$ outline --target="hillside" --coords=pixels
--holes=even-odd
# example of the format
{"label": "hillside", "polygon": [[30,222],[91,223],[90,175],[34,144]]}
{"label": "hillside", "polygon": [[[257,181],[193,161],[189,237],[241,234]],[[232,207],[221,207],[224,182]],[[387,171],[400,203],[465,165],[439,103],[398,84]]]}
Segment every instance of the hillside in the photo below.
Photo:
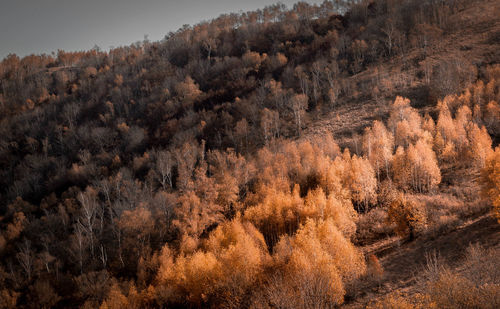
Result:
{"label": "hillside", "polygon": [[226,15],[172,32],[159,42],[145,41],[105,52],[97,49],[80,52],[59,51],[56,55],[7,56],[0,64],[0,308],[382,308],[498,308],[500,304],[500,224],[500,0],[365,0],[361,1],[324,1],[320,6],[300,2],[290,9],[279,3],[257,11]]}
{"label": "hillside", "polygon": [[421,283],[425,281],[429,257],[436,255],[440,257],[440,263],[458,272],[463,271],[462,268],[466,267],[465,262],[467,249],[472,245],[478,245],[498,253],[500,249],[500,228],[496,219],[486,215],[469,221],[446,233],[435,238],[426,238],[410,243],[397,239],[389,239],[374,246],[363,248],[366,255],[374,254],[378,257],[384,270],[383,278],[377,282],[362,283],[353,294],[352,298],[346,301],[346,308],[363,308],[380,300],[393,295],[410,299],[422,291]]}
{"label": "hillside", "polygon": [[[455,61],[457,66],[463,65],[466,67],[471,64],[477,68],[490,64],[497,64],[500,57],[498,47],[499,43],[500,23],[498,16],[500,9],[500,3],[496,1],[480,1],[460,9],[448,17],[450,24],[460,26],[450,26],[445,35],[439,37],[439,43],[433,44],[424,50],[420,49],[410,49],[407,53],[379,61],[365,70],[349,77],[352,83],[361,86],[365,89],[378,89],[379,93],[376,98],[363,98],[352,97],[344,98],[345,102],[328,113],[322,112],[317,116],[317,120],[307,127],[304,135],[315,134],[329,132],[333,133],[337,139],[345,138],[349,140],[350,136],[356,133],[361,134],[363,129],[371,124],[374,119],[387,119],[391,103],[398,94],[410,98],[412,105],[418,108],[422,112],[436,113],[436,100],[441,96],[436,94],[437,90],[432,88],[441,83],[439,77],[428,76],[418,79],[430,69],[436,71],[441,66],[446,66]],[[490,131],[493,136],[498,139],[498,133]]]}

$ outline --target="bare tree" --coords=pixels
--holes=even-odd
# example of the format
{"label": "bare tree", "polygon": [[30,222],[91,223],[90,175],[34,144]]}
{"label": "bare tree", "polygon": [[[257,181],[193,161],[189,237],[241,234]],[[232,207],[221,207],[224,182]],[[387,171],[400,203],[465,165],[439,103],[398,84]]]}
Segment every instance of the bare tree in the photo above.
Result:
{"label": "bare tree", "polygon": [[98,206],[96,192],[92,188],[88,187],[85,192],[78,194],[78,200],[82,206],[81,211],[81,216],[77,221],[79,225],[83,228],[89,239],[90,245],[91,255],[94,256],[94,245],[95,239],[94,235],[95,231],[95,221],[97,216]]}
{"label": "bare tree", "polygon": [[16,257],[23,270],[27,277],[28,281],[30,281],[32,276],[34,258],[30,241],[26,239],[24,239],[24,240],[19,247],[19,251],[16,255]]}
{"label": "bare tree", "polygon": [[173,167],[175,163],[174,157],[170,151],[165,150],[161,150],[156,153],[156,171],[157,177],[162,186],[163,190],[167,190],[167,184],[171,189],[173,186],[173,180],[172,173]]}
{"label": "bare tree", "polygon": [[308,104],[308,99],[306,95],[302,94],[297,94],[299,95],[294,95],[291,99],[291,105],[297,128],[297,131],[299,135],[300,135],[302,128],[302,123]]}
{"label": "bare tree", "polygon": [[393,50],[395,46],[397,33],[398,31],[396,27],[394,22],[392,20],[388,20],[388,21],[385,26],[380,30],[385,34],[386,38],[384,42],[388,52],[389,56],[393,54]]}

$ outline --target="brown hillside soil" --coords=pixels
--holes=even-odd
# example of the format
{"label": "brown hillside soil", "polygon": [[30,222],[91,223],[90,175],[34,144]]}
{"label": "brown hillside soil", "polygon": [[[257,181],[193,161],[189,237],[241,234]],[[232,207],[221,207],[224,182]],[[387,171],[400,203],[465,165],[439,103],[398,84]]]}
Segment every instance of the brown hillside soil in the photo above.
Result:
{"label": "brown hillside soil", "polygon": [[368,303],[392,292],[400,292],[407,296],[416,292],[418,281],[423,272],[427,255],[435,253],[439,255],[443,262],[453,268],[459,268],[466,249],[470,244],[479,244],[486,248],[500,247],[500,225],[489,213],[466,223],[449,233],[430,240],[424,236],[412,242],[405,242],[396,237],[364,248],[365,255],[375,254],[379,259],[384,269],[384,277],[380,284],[363,283],[357,289],[354,299],[346,299],[345,308],[364,308]]}

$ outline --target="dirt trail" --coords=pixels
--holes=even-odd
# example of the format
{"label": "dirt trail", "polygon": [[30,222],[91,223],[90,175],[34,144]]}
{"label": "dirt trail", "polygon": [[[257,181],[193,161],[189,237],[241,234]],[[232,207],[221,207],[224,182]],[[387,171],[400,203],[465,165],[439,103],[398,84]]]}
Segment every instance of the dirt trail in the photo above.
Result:
{"label": "dirt trail", "polygon": [[355,299],[345,304],[344,308],[364,308],[366,304],[391,292],[399,291],[411,294],[416,290],[415,286],[426,262],[426,255],[434,252],[438,253],[445,263],[453,268],[459,266],[467,247],[471,244],[477,243],[487,248],[500,247],[500,225],[495,218],[490,215],[484,215],[471,221],[444,235],[431,239],[424,237],[412,242],[400,243],[397,238],[387,243],[381,243],[376,247],[367,248],[365,254],[375,254],[379,259],[384,269],[385,275],[380,287],[368,286],[363,289]]}

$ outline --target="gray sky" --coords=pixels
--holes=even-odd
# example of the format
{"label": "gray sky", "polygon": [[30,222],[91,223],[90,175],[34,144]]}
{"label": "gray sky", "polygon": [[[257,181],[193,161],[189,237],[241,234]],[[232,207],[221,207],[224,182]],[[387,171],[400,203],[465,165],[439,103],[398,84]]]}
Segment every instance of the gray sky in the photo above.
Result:
{"label": "gray sky", "polygon": [[[154,41],[162,39],[168,32],[176,30],[185,24],[195,24],[203,20],[209,20],[225,13],[254,10],[278,2],[277,0],[161,0],[5,0],[0,0],[0,60],[10,53],[15,53],[20,57],[32,54],[48,53],[62,49],[67,51],[86,50],[90,49],[97,45],[106,51],[111,46],[116,47],[133,43],[143,39],[144,35],[148,35],[150,40]],[[290,7],[299,0],[282,0],[280,1]],[[320,3],[324,0],[308,0],[309,3]]]}

